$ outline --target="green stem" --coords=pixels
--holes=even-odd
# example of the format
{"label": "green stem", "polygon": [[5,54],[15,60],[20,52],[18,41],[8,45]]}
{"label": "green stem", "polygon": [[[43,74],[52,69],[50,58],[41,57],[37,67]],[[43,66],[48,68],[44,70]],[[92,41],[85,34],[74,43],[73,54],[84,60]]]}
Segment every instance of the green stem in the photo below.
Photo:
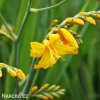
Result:
{"label": "green stem", "polygon": [[[22,31],[26,22],[27,19],[29,15],[31,4],[32,0],[29,0],[26,12],[25,13],[21,26],[19,30],[17,39],[16,39],[15,43],[14,54],[15,52],[14,57],[14,66],[18,68],[18,49],[20,41],[22,35]],[[19,92],[19,89],[18,80],[16,77],[16,84],[15,91],[18,95]]]}
{"label": "green stem", "polygon": [[[35,83],[37,79],[39,72],[39,70],[34,71],[36,70],[33,70],[33,67],[35,63],[34,64],[35,60],[34,62],[35,58],[32,60],[32,61],[31,67],[29,72],[30,74],[27,79],[26,83],[22,92],[22,93],[26,94],[24,93],[28,93],[28,92],[32,86],[34,86]],[[48,14],[50,14],[49,12]],[[33,72],[35,71],[35,73]],[[32,80],[33,80],[33,81],[32,82]]]}
{"label": "green stem", "polygon": [[[37,75],[36,72],[35,74],[35,70],[33,70],[33,67],[35,63],[35,58],[33,58],[32,62],[29,73],[30,73],[26,81],[24,88],[22,92],[23,94],[28,93],[28,91],[31,89],[29,88],[32,84],[32,83],[33,77],[34,76],[35,79],[33,82],[34,83],[36,79]],[[36,74],[36,75],[35,77],[34,75]]]}
{"label": "green stem", "polygon": [[35,9],[37,8],[31,8],[30,11],[33,12],[38,12],[48,10],[52,9],[61,5],[68,0],[64,0],[54,5],[49,7],[41,8]]}
{"label": "green stem", "polygon": [[22,31],[26,22],[27,19],[29,15],[29,11],[31,6],[31,0],[29,0],[28,6],[25,14],[21,25],[18,33],[18,36],[15,42],[15,61],[14,59],[15,63],[15,66],[18,67],[18,48],[20,40],[22,35]]}
{"label": "green stem", "polygon": [[38,76],[39,72],[39,70],[36,70],[34,78],[32,84],[32,86],[34,86]]}
{"label": "green stem", "polygon": [[14,41],[16,40],[16,36],[9,28],[6,21],[5,20],[1,12],[0,13],[0,19],[5,26],[7,30],[9,35],[12,37]]}

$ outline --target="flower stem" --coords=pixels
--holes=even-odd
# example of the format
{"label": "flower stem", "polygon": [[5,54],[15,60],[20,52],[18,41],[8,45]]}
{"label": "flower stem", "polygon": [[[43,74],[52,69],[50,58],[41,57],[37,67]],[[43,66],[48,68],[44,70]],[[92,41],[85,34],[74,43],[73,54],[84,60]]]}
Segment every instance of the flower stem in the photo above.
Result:
{"label": "flower stem", "polygon": [[57,7],[61,5],[68,0],[64,0],[52,6],[43,8],[36,8],[38,9],[34,8],[31,8],[30,11],[33,12],[38,12],[42,11],[49,10],[53,8]]}
{"label": "flower stem", "polygon": [[[36,70],[33,70],[33,67],[35,63],[35,58],[33,58],[32,62],[29,73],[30,73],[26,81],[24,88],[22,92],[24,94],[28,93],[28,91],[29,91],[32,84],[32,80],[34,85],[35,82],[38,74],[38,70],[36,73]],[[34,75],[34,79],[33,81],[33,77]]]}
{"label": "flower stem", "polygon": [[[25,13],[21,26],[18,33],[18,36],[15,42],[14,53],[15,53],[14,56],[14,66],[18,68],[18,49],[20,41],[22,35],[22,31],[26,22],[27,19],[29,15],[31,4],[32,0],[29,0],[26,12]],[[18,80],[16,77],[16,82],[15,93],[19,94],[17,93],[19,93],[19,89]]]}
{"label": "flower stem", "polygon": [[32,82],[32,86],[34,86],[38,76],[39,72],[39,70],[36,70],[34,78]]}
{"label": "flower stem", "polygon": [[18,66],[18,48],[20,40],[22,35],[22,31],[24,27],[24,23],[25,24],[27,19],[29,15],[29,11],[31,6],[31,1],[33,0],[29,0],[28,6],[25,14],[21,25],[18,33],[18,36],[15,42],[15,57],[14,61],[16,62],[14,64],[17,68]]}

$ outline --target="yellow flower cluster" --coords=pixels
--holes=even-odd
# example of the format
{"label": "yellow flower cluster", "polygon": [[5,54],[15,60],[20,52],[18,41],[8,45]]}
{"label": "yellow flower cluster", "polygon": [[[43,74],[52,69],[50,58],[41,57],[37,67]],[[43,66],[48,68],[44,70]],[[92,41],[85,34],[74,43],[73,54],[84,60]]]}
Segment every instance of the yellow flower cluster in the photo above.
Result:
{"label": "yellow flower cluster", "polygon": [[22,71],[21,69],[18,69],[10,66],[4,63],[0,63],[0,77],[2,77],[2,73],[1,69],[5,68],[6,70],[7,68],[7,72],[13,77],[17,77],[22,80],[25,80],[25,75]]}
{"label": "yellow flower cluster", "polygon": [[[31,42],[31,55],[32,57],[36,57],[39,58],[40,56],[40,60],[34,67],[35,69],[39,69],[42,68],[46,69],[53,66],[59,59],[62,55],[69,54],[77,54],[78,52],[78,47],[79,49],[78,44],[81,43],[82,43],[82,41],[80,37],[77,33],[67,29],[74,25],[76,25],[74,24],[82,26],[84,25],[84,21],[86,21],[90,23],[91,24],[96,25],[96,24],[95,20],[91,17],[89,16],[91,16],[95,17],[100,18],[100,14],[99,14],[100,12],[90,11],[92,12],[81,12],[76,15],[77,16],[66,18],[61,24],[59,28],[59,24],[57,27],[58,21],[59,20],[54,20],[53,23],[56,27],[51,28],[51,31],[53,31],[53,33],[51,33],[46,37],[48,38],[44,39],[42,43],[36,42]],[[60,28],[61,27],[63,28]]]}
{"label": "yellow flower cluster", "polygon": [[59,95],[64,95],[65,93],[65,89],[61,89],[60,86],[54,85],[47,84],[43,85],[39,90],[38,87],[39,86],[35,86],[31,89],[30,96],[31,97],[35,97],[45,100],[55,100],[53,99],[58,98],[61,96]]}

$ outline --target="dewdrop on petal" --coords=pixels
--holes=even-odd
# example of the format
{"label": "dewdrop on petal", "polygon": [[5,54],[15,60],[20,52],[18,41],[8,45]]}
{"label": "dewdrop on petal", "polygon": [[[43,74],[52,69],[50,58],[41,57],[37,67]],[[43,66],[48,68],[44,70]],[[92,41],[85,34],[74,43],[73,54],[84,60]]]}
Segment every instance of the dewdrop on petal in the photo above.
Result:
{"label": "dewdrop on petal", "polygon": [[1,68],[0,71],[0,79],[3,75],[2,74]]}
{"label": "dewdrop on petal", "polygon": [[91,17],[85,17],[85,20],[90,23],[94,25],[96,25],[96,24],[95,20]]}
{"label": "dewdrop on petal", "polygon": [[19,79],[24,80],[25,80],[25,74],[21,71],[23,70],[19,69],[17,71],[17,75]]}

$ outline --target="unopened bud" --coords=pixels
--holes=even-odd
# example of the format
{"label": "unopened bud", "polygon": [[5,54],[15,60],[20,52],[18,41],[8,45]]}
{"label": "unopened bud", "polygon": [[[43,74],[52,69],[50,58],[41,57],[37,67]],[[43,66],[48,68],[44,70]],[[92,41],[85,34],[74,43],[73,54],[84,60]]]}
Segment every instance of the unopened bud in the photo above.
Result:
{"label": "unopened bud", "polygon": [[41,89],[43,90],[48,88],[49,86],[49,84],[46,84],[42,86]]}
{"label": "unopened bud", "polygon": [[90,23],[94,25],[96,25],[96,24],[95,20],[91,17],[85,17],[85,20]]}
{"label": "unopened bud", "polygon": [[16,71],[15,71],[11,69],[9,69],[8,73],[9,71],[9,73],[12,77],[16,77],[17,75]]}
{"label": "unopened bud", "polygon": [[21,71],[23,70],[19,69],[17,71],[17,75],[19,79],[24,80],[25,80],[25,74]]}
{"label": "unopened bud", "polygon": [[35,86],[31,89],[31,92],[32,94],[38,90],[38,88],[39,87]]}

